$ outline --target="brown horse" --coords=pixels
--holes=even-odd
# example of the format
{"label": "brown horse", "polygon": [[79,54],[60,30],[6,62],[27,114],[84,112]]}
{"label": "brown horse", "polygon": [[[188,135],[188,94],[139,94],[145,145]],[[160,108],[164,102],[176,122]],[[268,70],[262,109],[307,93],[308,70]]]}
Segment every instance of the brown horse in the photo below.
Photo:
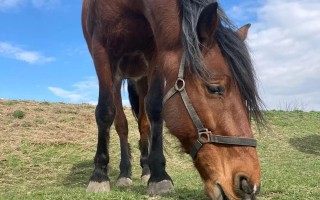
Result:
{"label": "brown horse", "polygon": [[165,170],[166,162],[164,157],[162,136],[164,119],[170,132],[178,138],[186,153],[190,154],[204,182],[206,194],[212,199],[255,199],[260,187],[261,172],[250,123],[250,112],[259,125],[263,120],[259,106],[261,102],[257,92],[254,72],[248,52],[244,42],[247,36],[249,25],[236,30],[217,3],[211,0],[83,0],[82,23],[84,35],[95,66],[99,82],[99,98],[96,110],[96,120],[98,128],[98,141],[96,154],[94,159],[95,167],[87,191],[109,191],[110,187],[107,169],[109,158],[108,148],[110,128],[113,122],[120,139],[121,152],[120,173],[117,183],[118,186],[128,186],[132,183],[131,178],[130,150],[128,142],[128,126],[122,107],[120,90],[122,79],[128,79],[130,99],[139,124],[142,175],[142,179],[148,182],[148,193],[152,195],[173,192],[172,180]]}

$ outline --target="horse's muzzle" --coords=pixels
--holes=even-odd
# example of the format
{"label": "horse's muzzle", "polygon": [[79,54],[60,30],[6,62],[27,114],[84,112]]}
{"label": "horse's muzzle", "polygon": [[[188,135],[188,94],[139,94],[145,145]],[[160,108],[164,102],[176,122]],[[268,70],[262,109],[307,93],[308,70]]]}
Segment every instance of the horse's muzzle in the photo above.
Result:
{"label": "horse's muzzle", "polygon": [[[260,188],[256,186],[252,186],[247,179],[241,176],[241,177],[239,180],[239,184],[238,188],[235,189],[238,197],[237,199],[246,200],[255,200],[257,199],[257,195],[259,192]],[[214,195],[209,195],[212,200],[234,200],[234,198],[230,197],[231,195],[225,193],[225,192],[222,187],[218,184],[216,184],[215,187],[215,191]]]}

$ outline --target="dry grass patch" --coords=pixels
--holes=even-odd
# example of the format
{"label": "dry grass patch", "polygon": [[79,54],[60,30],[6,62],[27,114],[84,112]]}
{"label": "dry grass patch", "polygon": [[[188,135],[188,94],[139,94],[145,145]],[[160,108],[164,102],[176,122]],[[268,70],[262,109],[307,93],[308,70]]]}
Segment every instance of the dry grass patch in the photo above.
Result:
{"label": "dry grass patch", "polygon": [[[69,105],[61,103],[55,103],[51,104],[28,101],[8,101],[13,103],[9,103],[1,99],[1,111],[0,120],[4,122],[0,124],[2,144],[7,144],[13,141],[16,143],[21,143],[21,140],[26,140],[31,143],[40,144],[45,144],[49,145],[54,144],[86,144],[89,139],[95,140],[95,130],[96,126],[93,113],[94,113],[94,107],[86,104],[74,105]],[[17,110],[21,110],[25,114],[24,118],[19,120],[10,114]]]}

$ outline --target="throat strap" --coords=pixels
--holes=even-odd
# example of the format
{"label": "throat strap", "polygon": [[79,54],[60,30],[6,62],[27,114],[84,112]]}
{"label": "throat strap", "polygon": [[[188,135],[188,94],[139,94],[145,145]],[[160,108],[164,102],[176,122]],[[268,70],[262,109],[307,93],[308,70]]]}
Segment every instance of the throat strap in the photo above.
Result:
{"label": "throat strap", "polygon": [[196,158],[197,153],[204,144],[209,144],[207,143],[214,144],[230,145],[237,146],[244,146],[255,147],[257,146],[257,142],[256,140],[252,138],[240,137],[231,137],[227,136],[213,135],[210,131],[209,140],[207,141],[205,141],[201,138],[198,139],[192,149],[190,153],[191,157],[194,159]]}

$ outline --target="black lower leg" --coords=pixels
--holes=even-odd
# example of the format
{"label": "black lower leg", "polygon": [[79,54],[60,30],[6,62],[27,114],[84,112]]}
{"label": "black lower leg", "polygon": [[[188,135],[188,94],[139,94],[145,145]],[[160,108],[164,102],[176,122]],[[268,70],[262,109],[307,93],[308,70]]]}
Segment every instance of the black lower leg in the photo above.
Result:
{"label": "black lower leg", "polygon": [[150,175],[150,171],[148,163],[148,156],[149,152],[148,147],[149,149],[149,144],[148,135],[147,138],[141,138],[139,141],[139,148],[141,153],[140,160],[140,165],[142,169],[142,175],[140,176]]}
{"label": "black lower leg", "polygon": [[99,98],[99,102],[96,108],[96,120],[98,128],[98,141],[96,154],[94,160],[95,168],[93,174],[90,179],[90,181],[96,182],[100,182],[109,181],[108,172],[107,173],[107,168],[109,161],[109,156],[108,149],[110,134],[109,136],[110,127],[114,119],[115,114],[115,110],[113,106],[108,101],[106,102],[101,103],[100,99]]}
{"label": "black lower leg", "polygon": [[167,173],[165,169],[166,167],[166,161],[163,152],[163,147],[162,126],[162,122],[161,124],[153,125],[151,129],[152,129],[152,139],[151,144],[152,142],[150,153],[148,160],[149,165],[150,169],[151,175],[149,182],[159,182],[163,180],[170,180],[172,181],[170,176]]}
{"label": "black lower leg", "polygon": [[151,178],[150,176],[149,182],[159,182],[163,180],[168,180],[172,181],[170,177],[167,173],[165,169],[166,165],[166,161],[163,152],[163,130],[162,109],[162,105],[163,93],[159,91],[163,91],[163,81],[159,75],[152,83],[147,96],[146,108],[149,120],[151,123],[151,145],[150,154],[148,160],[151,173]]}
{"label": "black lower leg", "polygon": [[122,178],[122,177],[126,178],[130,178],[131,180],[131,164],[130,160],[131,158],[130,145],[127,141],[121,142],[120,140],[121,155],[121,159],[119,169],[120,167],[120,173],[118,178]]}

